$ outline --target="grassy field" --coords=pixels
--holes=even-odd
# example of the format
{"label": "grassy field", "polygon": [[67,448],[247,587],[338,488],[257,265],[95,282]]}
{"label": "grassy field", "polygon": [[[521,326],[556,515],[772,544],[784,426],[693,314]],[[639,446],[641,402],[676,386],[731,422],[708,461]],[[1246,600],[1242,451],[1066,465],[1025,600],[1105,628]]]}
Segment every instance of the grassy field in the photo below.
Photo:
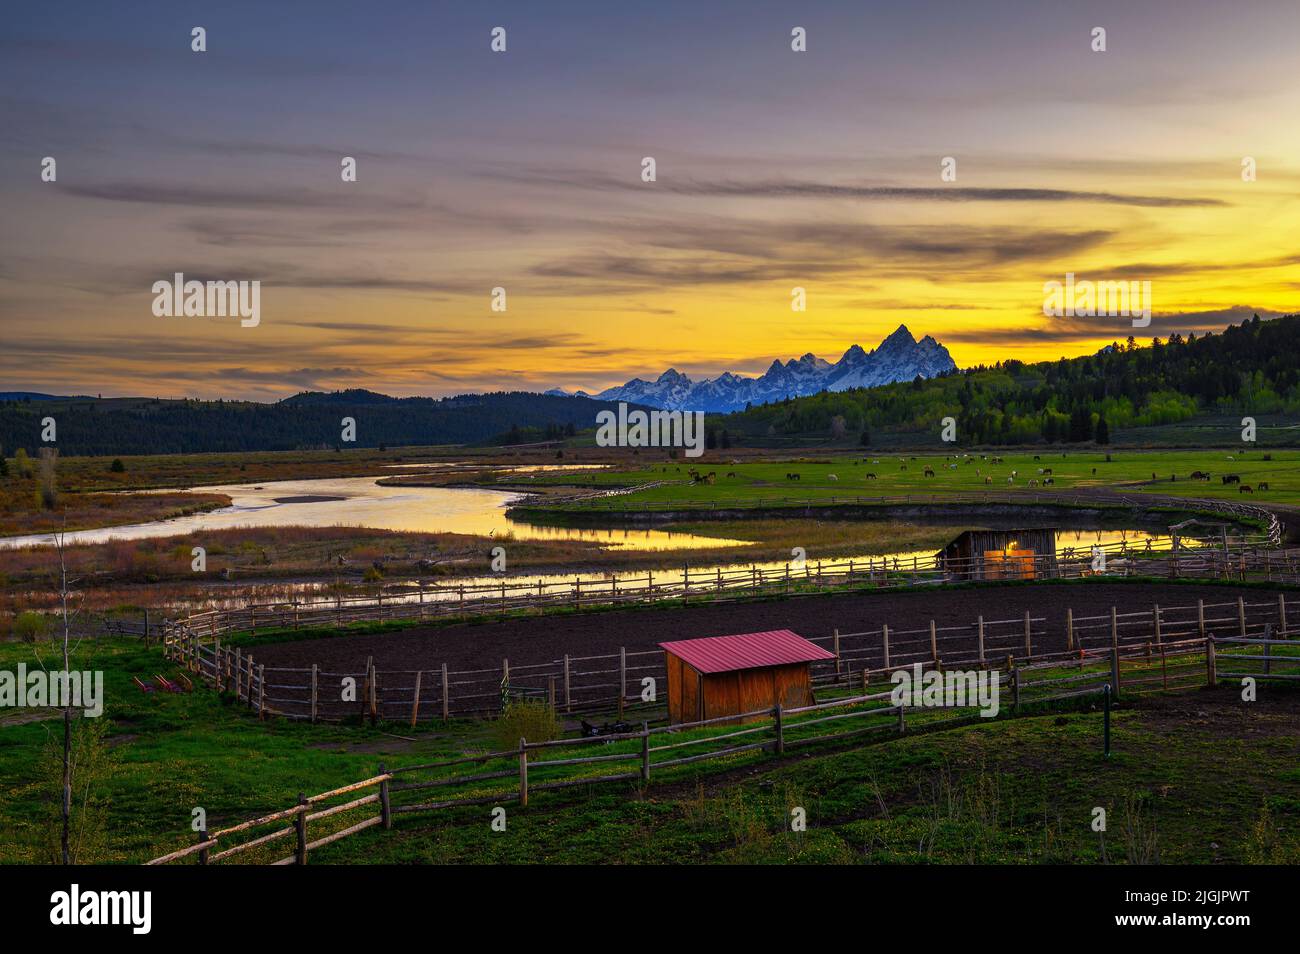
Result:
{"label": "grassy field", "polygon": [[[1300,770],[1295,767],[1287,723],[1295,711],[1253,713],[1249,738],[1231,742],[1205,720],[1181,721],[1179,708],[1156,703],[1117,713],[1113,727],[1114,755],[1107,761],[1100,752],[1101,716],[1092,712],[1050,714],[891,740],[870,747],[683,781],[620,792],[603,786],[577,798],[535,798],[527,810],[510,810],[507,834],[489,830],[486,809],[461,809],[431,818],[413,816],[392,833],[370,832],[328,847],[314,857],[321,863],[989,863],[1294,863],[1300,860]],[[1108,831],[1100,835],[1089,828],[1095,806],[1107,809]],[[790,819],[795,808],[806,811],[807,831],[793,832]]]}
{"label": "grassy field", "polygon": [[[659,481],[670,482],[608,501],[612,507],[634,509],[637,502],[664,504],[735,500],[745,502],[794,500],[917,493],[1004,492],[1030,490],[1029,481],[1045,479],[1038,469],[1052,469],[1053,490],[1116,490],[1252,502],[1300,503],[1300,451],[1146,451],[1009,453],[965,456],[884,455],[867,450],[854,456],[792,457],[760,462],[745,460],[733,462],[723,454],[710,453],[698,461],[667,461],[631,470],[614,469],[585,475],[584,484],[598,488],[624,487]],[[1269,483],[1269,490],[1247,495],[1220,480],[1226,474],[1238,474],[1243,484]],[[690,470],[714,475],[714,483],[690,483]],[[1197,470],[1213,474],[1209,482],[1188,479]],[[935,476],[924,476],[928,465]],[[538,478],[554,483],[558,478]],[[798,473],[798,481],[786,476]]]}
{"label": "grassy field", "polygon": [[[706,863],[711,862],[1300,862],[1300,771],[1295,764],[1294,731],[1300,692],[1268,689],[1258,704],[1245,705],[1226,687],[1140,701],[1115,713],[1113,758],[1101,757],[1101,715],[1088,706],[897,738],[867,747],[775,759],[750,754],[666,771],[649,786],[605,785],[535,797],[527,809],[510,808],[507,834],[489,830],[487,806],[401,817],[394,832],[369,831],[313,853],[313,863],[452,862]],[[293,804],[299,792],[313,793],[369,776],[381,761],[392,767],[505,747],[491,723],[464,720],[444,725],[314,726],[275,720],[261,724],[246,708],[205,689],[188,695],[142,694],[129,680],[169,670],[153,650],[125,638],[81,643],[75,666],[104,669],[107,699],[104,719],[78,721],[103,729],[103,742],[83,749],[92,803],[85,832],[77,828],[83,861],[131,863],[192,842],[191,811],[202,806],[210,829]],[[0,726],[0,862],[48,861],[58,785],[57,747],[62,722],[38,711],[10,710]],[[0,643],[0,669],[53,658],[54,647]],[[1089,826],[1095,805],[1110,812],[1109,832],[1103,840]],[[794,833],[787,824],[793,806],[806,809],[809,830]]]}

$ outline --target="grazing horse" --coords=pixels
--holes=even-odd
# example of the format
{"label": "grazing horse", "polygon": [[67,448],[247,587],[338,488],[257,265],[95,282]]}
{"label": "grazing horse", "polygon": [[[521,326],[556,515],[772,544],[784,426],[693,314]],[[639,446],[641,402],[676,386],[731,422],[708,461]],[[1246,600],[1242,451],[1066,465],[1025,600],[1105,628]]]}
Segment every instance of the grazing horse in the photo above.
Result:
{"label": "grazing horse", "polygon": [[1256,486],[1256,490],[1264,491],[1269,490],[1269,484],[1266,482],[1259,482]]}
{"label": "grazing horse", "polygon": [[1241,484],[1239,487],[1239,493],[1254,493],[1250,485]]}
{"label": "grazing horse", "polygon": [[924,470],[923,475],[926,477],[935,477],[935,471],[931,467],[927,466]]}
{"label": "grazing horse", "polygon": [[1240,476],[1235,474],[1224,474],[1221,479],[1223,485],[1227,485],[1235,483],[1240,485],[1241,481]]}
{"label": "grazing horse", "polygon": [[866,475],[866,479],[873,480],[877,479],[876,473],[872,472],[868,472]]}

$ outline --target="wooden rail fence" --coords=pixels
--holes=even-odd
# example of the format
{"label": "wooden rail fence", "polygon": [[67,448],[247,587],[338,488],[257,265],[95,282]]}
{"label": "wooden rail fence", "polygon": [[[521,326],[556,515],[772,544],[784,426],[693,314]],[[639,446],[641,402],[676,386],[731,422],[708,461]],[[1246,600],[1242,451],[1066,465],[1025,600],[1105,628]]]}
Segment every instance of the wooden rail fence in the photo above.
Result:
{"label": "wooden rail fence", "polygon": [[[683,569],[682,573],[648,572],[644,578],[560,581],[503,579],[499,582],[449,585],[419,582],[398,592],[247,605],[241,608],[209,611],[164,624],[165,631],[182,630],[210,638],[237,631],[336,627],[357,622],[414,621],[665,601],[746,599],[842,588],[882,588],[1013,579],[1075,579],[1094,576],[1192,578],[1300,583],[1300,549],[1269,549],[1242,543],[1222,549],[1207,547],[1158,552],[1120,542],[1096,547],[1064,548],[1060,554],[1037,554],[1032,558],[988,564],[978,559],[896,558],[832,561],[806,561],[802,566]],[[1105,561],[1098,563],[1094,551],[1100,551]]]}
{"label": "wooden rail fence", "polygon": [[[254,652],[216,636],[206,639],[187,627],[172,627],[164,639],[164,654],[222,692],[227,691],[260,715],[311,721],[337,721],[350,718],[414,723],[455,717],[498,714],[509,695],[547,700],[559,712],[574,714],[615,711],[621,716],[660,708],[659,696],[668,683],[662,651],[625,649],[605,655],[572,656],[522,665],[503,659],[499,667],[451,671],[445,663],[436,669],[378,670],[371,659],[361,671],[337,672],[314,667],[268,667],[256,661]],[[1137,647],[1149,658],[1170,644],[1212,636],[1287,639],[1292,633],[1285,593],[1274,598],[1152,607],[1097,616],[1079,616],[1066,607],[1056,636],[1049,634],[1046,617],[978,618],[967,624],[897,628],[886,623],[863,631],[840,630],[810,639],[836,657],[812,665],[814,687],[865,687],[898,669],[918,662],[935,666],[992,668],[1004,665],[1056,662],[1112,649]]]}
{"label": "wooden rail fence", "polygon": [[[313,796],[300,795],[296,805],[211,832],[199,831],[196,843],[150,860],[150,865],[192,858],[201,865],[224,860],[291,838],[294,852],[268,861],[272,864],[306,864],[311,851],[375,826],[392,829],[395,816],[473,806],[528,805],[531,795],[610,783],[648,784],[667,769],[761,752],[779,756],[802,745],[891,737],[919,728],[934,731],[976,719],[971,707],[945,712],[901,706],[886,692],[863,692],[795,708],[773,707],[730,716],[654,728],[644,721],[639,731],[606,736],[529,742],[521,737],[518,748],[390,769],[381,764],[375,776]],[[1082,648],[1064,658],[1013,661],[1010,668],[997,674],[1000,698],[1009,692],[1011,714],[1020,714],[1026,707],[1095,695],[1109,689],[1117,696],[1217,684],[1218,679],[1244,677],[1300,680],[1300,655],[1283,652],[1298,645],[1287,638],[1198,635],[1184,637],[1160,627],[1163,611],[1156,609],[1154,638],[1120,640],[1119,631],[1135,614],[1110,613],[1110,649]],[[1205,610],[1232,604],[1198,605],[1197,623],[1207,627],[1225,621],[1248,633],[1253,624],[1240,600],[1235,617],[1205,617]],[[335,817],[344,826],[310,839],[308,825]],[[1221,662],[1257,671],[1223,672]],[[942,663],[924,660],[921,668],[942,668]],[[597,755],[578,755],[593,746],[601,747]]]}

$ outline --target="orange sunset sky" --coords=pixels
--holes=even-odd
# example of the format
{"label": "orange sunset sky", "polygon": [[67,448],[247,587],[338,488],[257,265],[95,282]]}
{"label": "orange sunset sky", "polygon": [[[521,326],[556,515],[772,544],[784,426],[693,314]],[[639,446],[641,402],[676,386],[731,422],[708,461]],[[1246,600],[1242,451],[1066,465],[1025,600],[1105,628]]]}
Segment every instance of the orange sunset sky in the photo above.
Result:
{"label": "orange sunset sky", "polygon": [[[364,387],[399,395],[505,389],[600,388],[674,367],[693,375],[760,374],[771,361],[811,352],[833,361],[853,342],[869,348],[900,324],[944,342],[959,365],[1084,354],[1133,331],[1125,322],[1043,317],[1043,282],[1079,278],[1150,280],[1156,317],[1141,338],[1221,328],[1232,320],[1300,311],[1300,256],[1295,243],[1300,197],[1300,7],[1293,2],[1230,4],[1191,2],[920,4],[664,4],[621,10],[606,4],[363,5],[143,4],[125,11],[98,4],[14,9],[0,46],[6,121],[1,131],[0,390],[274,399],[308,388]],[[179,271],[189,277],[262,282],[261,323],[252,329],[231,320],[154,317],[151,285]],[[190,28],[207,27],[209,51],[190,52]],[[357,157],[359,181],[340,181],[340,157]],[[489,30],[507,26],[508,52],[491,52]],[[808,52],[790,51],[792,26],[807,28]],[[39,180],[43,156],[57,157],[57,182]],[[489,310],[492,287],[507,288],[508,311]],[[641,182],[641,157],[656,158],[658,182]],[[791,287],[807,289],[808,311],[791,312]],[[1106,27],[1108,52],[1092,52],[1090,30]],[[957,159],[957,181],[940,181],[942,157]],[[1258,181],[1242,181],[1242,157],[1255,159]]]}

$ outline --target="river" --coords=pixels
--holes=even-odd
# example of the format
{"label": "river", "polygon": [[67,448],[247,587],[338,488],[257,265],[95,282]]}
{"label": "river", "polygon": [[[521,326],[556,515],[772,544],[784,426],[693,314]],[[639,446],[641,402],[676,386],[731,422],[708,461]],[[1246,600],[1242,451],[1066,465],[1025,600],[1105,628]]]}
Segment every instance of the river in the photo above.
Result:
{"label": "river", "polygon": [[[627,549],[662,551],[750,545],[746,542],[637,528],[599,529],[536,526],[507,518],[505,508],[528,495],[522,493],[465,487],[409,487],[380,485],[373,476],[272,481],[256,484],[227,484],[186,488],[192,492],[224,494],[232,498],[232,506],[167,520],[68,532],[67,544],[96,544],[110,541],[172,536],[217,529],[272,526],[357,527],[413,532],[437,532],[500,536],[511,535],[515,539],[591,541]],[[49,534],[0,538],[0,549],[47,544],[52,540]]]}

